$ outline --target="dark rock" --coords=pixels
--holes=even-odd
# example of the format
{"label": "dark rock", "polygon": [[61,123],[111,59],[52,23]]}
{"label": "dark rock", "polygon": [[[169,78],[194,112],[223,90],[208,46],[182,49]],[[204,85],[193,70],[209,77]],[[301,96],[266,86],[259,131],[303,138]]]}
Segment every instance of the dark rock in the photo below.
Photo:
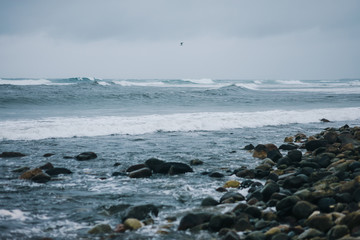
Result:
{"label": "dark rock", "polygon": [[243,169],[245,170],[241,170],[236,173],[236,176],[242,178],[251,178],[249,179],[255,178],[255,174],[254,169]]}
{"label": "dark rock", "polygon": [[22,167],[18,168],[11,171],[17,173],[22,173],[27,171],[31,169],[28,167]]}
{"label": "dark rock", "polygon": [[323,136],[326,141],[330,144],[334,144],[333,143],[337,142],[338,134],[334,131],[327,131]]}
{"label": "dark rock", "polygon": [[267,158],[269,158],[274,161],[276,162],[279,159],[283,156],[278,149],[274,149],[272,150],[267,152]]}
{"label": "dark rock", "polygon": [[332,220],[331,216],[329,216],[324,214],[321,214],[310,217],[306,222],[306,223],[310,228],[314,228],[326,233],[334,224],[333,220]]}
{"label": "dark rock", "polygon": [[151,215],[157,216],[159,211],[157,207],[155,205],[151,204],[146,204],[148,205],[142,205],[130,207],[127,212],[123,218],[123,221],[127,219],[128,218],[135,218],[139,220],[143,220],[151,217]]}
{"label": "dark rock", "polygon": [[345,192],[347,193],[337,193],[334,197],[334,199],[337,201],[335,202],[346,203],[350,203],[353,199],[353,198],[352,194]]}
{"label": "dark rock", "polygon": [[297,239],[315,239],[316,237],[320,237],[324,235],[321,231],[318,230],[313,228],[309,228],[299,235]]}
{"label": "dark rock", "polygon": [[278,216],[284,217],[283,216],[289,215],[292,213],[292,209],[295,204],[299,201],[300,201],[300,198],[295,196],[289,196],[282,199],[277,203],[276,208]]}
{"label": "dark rock", "polygon": [[353,193],[353,195],[352,196],[355,202],[360,202],[360,188],[357,188]]}
{"label": "dark rock", "polygon": [[128,168],[127,168],[126,172],[132,172],[146,167],[146,165],[144,164],[135,164],[137,165],[133,165]]}
{"label": "dark rock", "polygon": [[287,165],[291,165],[291,159],[287,156],[285,156],[281,158],[277,161],[277,166],[285,165],[289,166]]}
{"label": "dark rock", "polygon": [[52,163],[49,162],[39,167],[40,169],[45,170],[53,169],[54,167]]}
{"label": "dark rock", "polygon": [[267,152],[268,150],[266,146],[262,144],[258,144],[254,149],[253,155],[251,155],[255,158],[264,159],[267,157]]}
{"label": "dark rock", "polygon": [[180,220],[180,223],[178,229],[179,230],[185,230],[190,229],[194,227],[204,223],[209,222],[212,215],[208,213],[198,213],[196,214],[190,213],[186,215]]}
{"label": "dark rock", "polygon": [[147,160],[146,159],[145,164],[146,166],[156,173],[160,172],[159,171],[160,166],[165,163],[165,161],[157,159],[158,158],[151,158]]}
{"label": "dark rock", "polygon": [[349,164],[349,169],[354,172],[355,171],[357,170],[355,169],[360,169],[360,162],[358,161],[354,162],[353,162]]}
{"label": "dark rock", "polygon": [[279,233],[275,234],[274,236],[272,236],[271,240],[289,240],[290,238],[287,234],[283,233]]}
{"label": "dark rock", "polygon": [[98,234],[111,233],[112,231],[112,227],[111,229],[110,225],[106,224],[100,224],[98,225],[97,225],[88,231],[89,234]]}
{"label": "dark rock", "polygon": [[322,212],[331,212],[333,210],[332,206],[336,204],[336,202],[334,198],[326,197],[325,198],[321,198],[317,203],[317,204],[319,208]]}
{"label": "dark rock", "polygon": [[18,152],[2,152],[4,153],[0,154],[0,158],[9,158],[22,157],[26,156],[25,154]]}
{"label": "dark rock", "polygon": [[348,214],[343,218],[341,219],[340,224],[342,224],[346,225],[349,229],[351,231],[355,228],[359,227],[360,225],[360,210],[355,211],[357,212],[352,212]]}
{"label": "dark rock", "polygon": [[19,179],[30,180],[35,176],[43,172],[42,171],[40,168],[34,168],[36,169],[32,169],[25,172],[20,175]]}
{"label": "dark rock", "polygon": [[290,151],[289,151],[287,155],[289,159],[290,159],[292,163],[295,162],[300,162],[302,158],[302,152],[298,150],[292,150]]}
{"label": "dark rock", "polygon": [[262,201],[263,199],[263,194],[261,193],[261,189],[257,189],[254,191],[247,191],[249,192],[247,196],[246,195],[246,200],[251,201],[249,200],[256,199],[259,201]]}
{"label": "dark rock", "polygon": [[340,238],[348,234],[349,232],[349,230],[347,226],[345,225],[336,225],[330,229],[327,235],[328,239],[331,240],[335,240]]}
{"label": "dark rock", "polygon": [[317,208],[317,206],[309,202],[305,201],[299,201],[293,206],[292,211],[293,215],[298,219],[305,219],[311,215]]}
{"label": "dark rock", "polygon": [[97,155],[93,152],[84,152],[80,154],[75,157],[77,159],[75,160],[81,161],[85,161],[97,158]]}
{"label": "dark rock", "polygon": [[323,155],[315,158],[316,163],[320,165],[320,167],[324,168],[328,167],[331,163],[331,158],[327,155]]}
{"label": "dark rock", "polygon": [[322,122],[331,122],[327,119],[323,118],[319,120]]}
{"label": "dark rock", "polygon": [[45,183],[51,180],[51,177],[48,175],[44,173],[40,173],[31,178],[31,181],[38,183]]}
{"label": "dark rock", "polygon": [[183,163],[173,162],[165,162],[161,160],[154,158],[150,158],[152,159],[148,159],[145,163],[146,166],[156,173],[169,174],[173,175],[174,174],[180,174],[188,172],[193,172],[192,168],[188,165]]}
{"label": "dark rock", "polygon": [[220,203],[211,197],[206,197],[208,198],[203,199],[201,203],[201,206],[215,206],[219,204]]}
{"label": "dark rock", "polygon": [[261,218],[261,214],[262,214],[260,209],[254,206],[251,206],[247,207],[244,211],[244,213],[248,214],[253,217],[256,218]]}
{"label": "dark rock", "polygon": [[224,174],[217,172],[213,172],[209,174],[209,177],[216,178],[220,178],[224,177]]}
{"label": "dark rock", "polygon": [[209,229],[216,232],[223,228],[230,228],[234,225],[235,221],[235,217],[228,214],[218,214],[220,215],[216,215],[212,216],[209,222]]}
{"label": "dark rock", "polygon": [[245,181],[241,182],[240,187],[243,188],[247,188],[251,186],[254,182],[253,180],[243,180]]}
{"label": "dark rock", "polygon": [[195,165],[193,166],[198,165],[202,165],[203,163],[204,162],[198,159],[194,159],[190,161],[190,165]]}
{"label": "dark rock", "polygon": [[279,178],[279,177],[276,173],[273,172],[271,173],[267,176],[268,181],[269,180],[273,180],[271,181],[277,182]]}
{"label": "dark rock", "polygon": [[294,150],[298,148],[298,146],[294,144],[282,144],[279,148],[279,149],[284,150]]}
{"label": "dark rock", "polygon": [[291,189],[292,188],[298,188],[302,186],[303,184],[307,182],[307,178],[309,178],[305,175],[299,175],[295,176],[291,176],[285,179],[283,186],[285,188]]}
{"label": "dark rock", "polygon": [[146,167],[130,172],[129,175],[130,178],[146,178],[152,176],[152,172],[149,168]]}
{"label": "dark rock", "polygon": [[325,147],[326,145],[326,141],[322,140],[310,140],[312,141],[308,141],[305,145],[306,150],[311,151],[313,151],[320,147]]}
{"label": "dark rock", "polygon": [[255,147],[251,144],[247,145],[242,149],[247,150],[253,150]]}
{"label": "dark rock", "polygon": [[280,189],[279,185],[273,182],[269,182],[271,183],[266,184],[262,190],[261,191],[261,192],[263,196],[263,200],[266,202],[270,199],[272,194],[276,192],[279,192],[280,190]]}
{"label": "dark rock", "polygon": [[236,202],[245,200],[245,197],[241,194],[240,193],[231,191],[232,192],[228,192],[223,195],[220,199],[220,203],[234,203]]}
{"label": "dark rock", "polygon": [[238,231],[254,230],[254,226],[247,220],[249,219],[241,218],[237,220],[234,225],[235,230]]}
{"label": "dark rock", "polygon": [[258,231],[254,231],[250,233],[245,237],[245,240],[264,240],[266,239],[266,235],[262,232]]}
{"label": "dark rock", "polygon": [[68,170],[70,169],[64,168],[53,168],[48,170],[47,169],[46,173],[51,176],[53,176],[61,174],[72,174],[72,171]]}
{"label": "dark rock", "polygon": [[56,154],[53,153],[47,153],[42,156],[47,158],[52,156]]}

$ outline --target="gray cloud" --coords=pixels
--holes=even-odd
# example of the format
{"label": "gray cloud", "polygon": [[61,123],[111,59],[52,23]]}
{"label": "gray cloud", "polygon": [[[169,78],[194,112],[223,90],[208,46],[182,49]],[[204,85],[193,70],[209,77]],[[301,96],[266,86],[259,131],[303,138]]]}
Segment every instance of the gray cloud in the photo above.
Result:
{"label": "gray cloud", "polygon": [[[247,1],[237,0],[218,1],[214,0],[184,0],[180,1],[158,0],[106,0],[84,0],[64,1],[50,0],[16,1],[0,0],[0,73],[10,76],[26,75],[59,77],[59,75],[95,75],[99,77],[117,77],[168,78],[191,77],[236,78],[324,78],[355,77],[360,75],[360,70],[353,65],[360,57],[359,43],[360,37],[360,1],[354,0],[341,1],[337,0],[320,0],[316,1],[304,0]],[[177,45],[180,41],[186,42],[182,49]]]}

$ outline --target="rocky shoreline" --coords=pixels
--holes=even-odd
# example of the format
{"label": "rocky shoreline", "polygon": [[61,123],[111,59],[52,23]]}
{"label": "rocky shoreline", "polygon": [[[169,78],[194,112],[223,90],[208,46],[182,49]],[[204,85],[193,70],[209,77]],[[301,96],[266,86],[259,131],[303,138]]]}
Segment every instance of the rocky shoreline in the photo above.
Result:
{"label": "rocky shoreline", "polygon": [[[210,197],[203,199],[200,208],[195,212],[188,213],[181,217],[169,216],[167,225],[158,226],[157,234],[164,237],[171,232],[178,232],[187,231],[191,233],[207,232],[218,239],[231,240],[241,239],[254,240],[343,239],[360,239],[360,127],[350,127],[346,125],[337,129],[333,128],[328,128],[318,134],[308,137],[302,133],[284,138],[284,144],[279,147],[270,143],[244,146],[244,154],[251,154],[254,158],[262,160],[260,164],[253,169],[243,167],[230,171],[229,175],[234,176],[234,180],[227,181],[216,190],[224,193],[220,199],[214,199]],[[87,233],[107,236],[112,239],[121,239],[121,234],[128,231],[135,231],[146,225],[154,225],[152,217],[157,215],[160,210],[159,206],[149,204],[138,206],[129,207],[118,226],[112,227],[106,224],[96,225]],[[134,165],[123,172],[114,172],[112,176],[125,175],[131,178],[148,178],[155,174],[181,174],[196,171],[196,165],[202,162],[194,159],[189,165],[175,162],[167,162],[153,158],[141,164]],[[45,183],[55,179],[51,178],[60,174],[71,174],[71,170],[64,168],[55,168],[50,163],[32,170],[24,168],[13,170],[20,173],[19,179],[31,180],[38,183]],[[91,152],[84,152],[73,158],[79,161],[87,161],[97,158],[96,154]],[[21,153],[13,153],[5,152],[0,154],[1,158],[16,157],[22,157]],[[226,212],[212,211],[214,207],[223,205],[232,209]],[[213,177],[220,178],[224,176],[219,173],[203,173]],[[243,190],[247,190],[247,195],[243,195]]]}

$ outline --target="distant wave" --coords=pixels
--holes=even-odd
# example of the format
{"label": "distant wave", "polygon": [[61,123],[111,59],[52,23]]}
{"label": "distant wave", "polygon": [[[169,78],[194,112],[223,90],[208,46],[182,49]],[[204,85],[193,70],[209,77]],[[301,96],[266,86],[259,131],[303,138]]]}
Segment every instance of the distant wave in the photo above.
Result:
{"label": "distant wave", "polygon": [[97,83],[98,80],[94,78],[82,77],[76,77],[76,78],[56,79],[5,79],[0,79],[0,85],[15,85],[19,86],[42,85],[68,85],[80,83]]}
{"label": "distant wave", "polygon": [[251,112],[210,112],[188,113],[161,115],[151,115],[124,117],[115,116],[84,118],[86,117],[70,118],[66,117],[56,118],[49,118],[37,120],[7,121],[0,122],[0,139],[19,140],[23,140],[53,138],[66,138],[76,136],[98,136],[116,134],[141,134],[150,133],[158,131],[208,131],[238,128],[252,128],[270,125],[274,126],[295,123],[304,123],[319,122],[319,119],[326,118],[332,121],[348,121],[360,119],[360,108],[336,108],[332,109],[317,109],[298,111],[292,111],[278,110]]}

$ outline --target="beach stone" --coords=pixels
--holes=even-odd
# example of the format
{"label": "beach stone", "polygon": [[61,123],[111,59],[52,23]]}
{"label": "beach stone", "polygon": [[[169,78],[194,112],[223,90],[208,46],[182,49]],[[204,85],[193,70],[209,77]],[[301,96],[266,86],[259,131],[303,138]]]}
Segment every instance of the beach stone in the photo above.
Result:
{"label": "beach stone", "polygon": [[152,176],[152,172],[149,168],[146,167],[130,172],[129,175],[130,178],[146,178]]}
{"label": "beach stone", "polygon": [[45,170],[53,169],[54,167],[52,163],[49,162],[39,167],[40,169]]}
{"label": "beach stone", "polygon": [[239,188],[241,183],[238,181],[234,180],[230,180],[226,182],[223,187],[226,188]]}
{"label": "beach stone", "polygon": [[289,196],[280,200],[276,205],[277,215],[280,216],[284,216],[289,215],[292,213],[292,209],[295,204],[299,201],[300,201],[300,198],[296,196]]}
{"label": "beach stone", "polygon": [[311,140],[306,143],[305,142],[305,147],[307,151],[313,151],[320,147],[325,147],[326,145],[326,141],[322,140]]}
{"label": "beach stone", "polygon": [[236,231],[243,231],[250,230],[250,231],[254,230],[254,226],[250,223],[248,219],[242,218],[239,219],[235,222],[234,227]]}
{"label": "beach stone", "polygon": [[38,183],[45,183],[51,180],[51,177],[49,175],[42,172],[38,174],[31,178],[31,181]]}
{"label": "beach stone", "polygon": [[151,204],[147,204],[145,205],[141,205],[130,207],[123,218],[123,221],[127,219],[128,218],[135,218],[141,220],[152,217],[150,216],[152,215],[157,216],[159,211],[157,207],[155,205]]}
{"label": "beach stone", "polygon": [[266,203],[271,197],[273,193],[281,191],[280,190],[280,189],[279,185],[273,182],[269,182],[271,183],[266,184],[262,190],[261,191],[263,198],[263,199]]}
{"label": "beach stone", "polygon": [[345,216],[345,217],[341,219],[340,224],[346,225],[349,229],[351,231],[355,228],[359,227],[360,225],[360,210],[359,210],[350,213]]}
{"label": "beach stone", "polygon": [[146,167],[146,165],[144,164],[135,164],[137,165],[133,165],[127,168],[126,171],[127,172],[132,172]]}
{"label": "beach stone", "polygon": [[209,229],[212,231],[218,232],[220,229],[225,228],[230,228],[234,225],[235,221],[235,217],[228,214],[219,214],[217,215],[212,216],[209,222]]}
{"label": "beach stone", "polygon": [[310,216],[306,221],[307,226],[311,227],[309,228],[314,228],[326,233],[334,224],[334,223],[331,216],[329,215],[324,214],[320,214],[318,215]]}
{"label": "beach stone", "polygon": [[248,150],[249,151],[254,149],[255,148],[253,144],[249,144],[247,145],[242,149],[244,150]]}
{"label": "beach stone", "polygon": [[271,240],[288,240],[291,238],[285,233],[277,233],[279,234],[274,234],[276,235],[272,236]]}
{"label": "beach stone", "polygon": [[230,192],[225,193],[220,199],[220,203],[234,203],[236,202],[245,200],[245,197],[241,194],[237,192],[230,191]]}
{"label": "beach stone", "polygon": [[32,169],[27,171],[20,175],[19,179],[31,180],[33,177],[43,172],[42,171],[40,168],[34,168],[36,169]]}
{"label": "beach stone", "polygon": [[252,232],[247,235],[246,234],[245,240],[266,240],[266,237],[264,233],[260,231],[254,231]]}
{"label": "beach stone", "polygon": [[334,144],[333,143],[337,142],[338,138],[338,133],[337,133],[334,131],[326,131],[324,135],[323,134],[323,138],[330,144]]}
{"label": "beach stone", "polygon": [[14,158],[27,156],[25,154],[18,152],[2,152],[2,154],[0,154],[0,158]]}
{"label": "beach stone", "polygon": [[294,138],[291,136],[286,137],[284,138],[284,142],[290,143],[294,142]]}
{"label": "beach stone", "polygon": [[92,152],[84,152],[80,154],[75,157],[76,160],[80,161],[84,161],[91,160],[97,158],[97,157],[96,153]]}
{"label": "beach stone", "polygon": [[279,159],[283,156],[279,150],[278,149],[274,149],[267,152],[267,158],[268,158],[276,162]]}
{"label": "beach stone", "polygon": [[360,202],[360,188],[358,188],[353,192],[352,196],[355,202]]}
{"label": "beach stone", "polygon": [[194,227],[210,221],[212,215],[208,213],[200,213],[192,214],[194,213],[190,213],[186,215],[180,220],[180,222],[178,228],[178,230],[185,230],[190,229]]}
{"label": "beach stone", "polygon": [[224,176],[224,174],[217,172],[211,172],[209,175],[209,177],[216,178],[223,178]]}
{"label": "beach stone", "polygon": [[72,174],[72,171],[68,170],[70,169],[64,168],[54,168],[46,170],[46,174],[51,175],[49,176],[53,176],[61,174]]}
{"label": "beach stone", "polygon": [[318,230],[313,228],[310,228],[306,230],[298,236],[298,239],[312,239],[318,237],[320,237],[324,235],[321,231]]}
{"label": "beach stone", "polygon": [[319,208],[315,205],[309,202],[305,201],[299,201],[293,206],[292,211],[293,215],[298,219],[305,219],[309,217],[314,211],[318,209]]}
{"label": "beach stone", "polygon": [[[193,169],[188,165],[184,163],[172,162],[160,162],[154,161],[158,159],[152,160],[152,162],[150,165],[148,160],[144,163],[152,170],[156,173],[168,174],[173,175],[178,174],[182,174],[188,172],[193,172]],[[157,160],[160,161],[162,160]]]}
{"label": "beach stone", "polygon": [[267,150],[266,146],[262,144],[258,144],[254,149],[253,155],[251,155],[255,158],[264,159],[267,157]]}
{"label": "beach stone", "polygon": [[345,225],[336,225],[330,229],[327,235],[327,236],[329,240],[335,240],[340,238],[348,234],[349,234],[349,230],[347,226]]}
{"label": "beach stone", "polygon": [[194,159],[190,161],[190,165],[194,165],[194,166],[198,165],[202,165],[204,162],[198,159]]}
{"label": "beach stone", "polygon": [[295,176],[291,176],[285,179],[283,185],[283,187],[288,189],[295,188],[300,188],[303,184],[307,182],[307,178],[309,178],[305,175],[300,174],[300,175]]}
{"label": "beach stone", "polygon": [[282,150],[286,150],[286,151],[290,150],[294,150],[298,148],[298,146],[294,144],[283,144],[281,145],[280,145],[279,149]]}
{"label": "beach stone", "polygon": [[134,218],[129,218],[125,220],[123,224],[124,224],[125,228],[131,230],[136,230],[142,227],[143,227],[143,225],[138,219]]}
{"label": "beach stone", "polygon": [[317,203],[317,204],[319,208],[322,212],[329,212],[333,210],[332,206],[336,204],[336,202],[334,198],[330,197],[324,197],[326,198],[321,198]]}
{"label": "beach stone", "polygon": [[31,169],[28,167],[22,167],[15,169],[10,172],[18,173],[22,173],[27,171]]}
{"label": "beach stone", "polygon": [[201,206],[205,206],[203,207],[210,206],[215,206],[219,204],[220,203],[211,197],[206,197],[208,198],[203,199],[201,203]]}
{"label": "beach stone", "polygon": [[290,159],[292,163],[296,162],[300,162],[302,158],[302,152],[298,150],[292,150],[290,151],[289,151],[287,155],[289,159]]}
{"label": "beach stone", "polygon": [[112,231],[112,229],[109,224],[100,224],[98,225],[97,225],[88,231],[89,234],[98,234],[111,233]]}
{"label": "beach stone", "polygon": [[260,209],[254,206],[248,206],[244,211],[244,213],[248,214],[254,218],[261,218],[262,213]]}

